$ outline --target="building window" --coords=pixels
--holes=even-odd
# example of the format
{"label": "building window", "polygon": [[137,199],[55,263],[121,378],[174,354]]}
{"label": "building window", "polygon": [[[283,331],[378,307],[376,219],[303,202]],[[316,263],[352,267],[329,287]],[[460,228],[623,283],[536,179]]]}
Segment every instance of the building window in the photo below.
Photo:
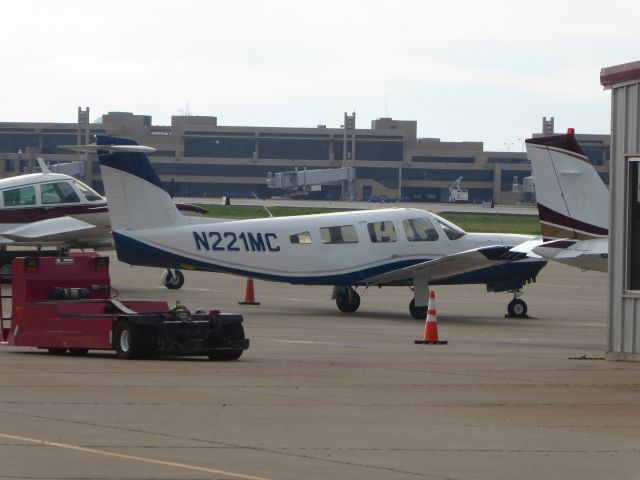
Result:
{"label": "building window", "polygon": [[442,163],[474,163],[476,158],[472,157],[445,156],[444,156],[412,156],[412,162]]}
{"label": "building window", "polygon": [[267,159],[292,159],[315,160],[329,160],[329,141],[310,140],[272,139],[260,139],[259,146],[260,158]]}
{"label": "building window", "polygon": [[253,139],[237,139],[185,137],[184,142],[184,157],[239,158],[253,158],[255,143]]}
{"label": "building window", "polygon": [[5,159],[5,172],[11,172],[15,171],[15,160],[13,159]]}

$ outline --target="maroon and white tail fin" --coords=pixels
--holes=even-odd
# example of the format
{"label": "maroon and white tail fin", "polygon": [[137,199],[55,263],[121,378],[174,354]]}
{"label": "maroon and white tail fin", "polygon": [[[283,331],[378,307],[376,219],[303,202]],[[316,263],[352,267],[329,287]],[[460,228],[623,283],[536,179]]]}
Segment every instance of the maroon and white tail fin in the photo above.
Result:
{"label": "maroon and white tail fin", "polygon": [[571,131],[565,135],[534,138],[526,140],[527,155],[532,165],[542,237],[546,240],[571,238],[579,240],[606,237],[608,233],[609,203],[609,192],[606,186],[576,140],[574,135]]}

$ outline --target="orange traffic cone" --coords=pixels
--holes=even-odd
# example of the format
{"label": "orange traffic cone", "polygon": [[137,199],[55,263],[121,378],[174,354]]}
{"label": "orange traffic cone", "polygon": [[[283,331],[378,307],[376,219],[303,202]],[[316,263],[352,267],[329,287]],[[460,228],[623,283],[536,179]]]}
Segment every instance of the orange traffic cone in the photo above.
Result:
{"label": "orange traffic cone", "polygon": [[253,279],[249,278],[248,277],[246,285],[245,297],[244,301],[238,302],[239,304],[244,305],[258,305],[261,303],[255,301]]}
{"label": "orange traffic cone", "polygon": [[426,319],[424,337],[422,340],[415,340],[414,344],[447,344],[449,341],[442,341],[438,340],[437,321],[435,299],[435,290],[430,290],[427,314]]}

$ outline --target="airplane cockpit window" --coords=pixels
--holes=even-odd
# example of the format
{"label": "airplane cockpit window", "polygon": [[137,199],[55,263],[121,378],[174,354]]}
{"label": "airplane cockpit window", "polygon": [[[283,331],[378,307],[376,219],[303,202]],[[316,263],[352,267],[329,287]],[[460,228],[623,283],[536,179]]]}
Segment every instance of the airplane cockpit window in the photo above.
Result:
{"label": "airplane cockpit window", "polygon": [[93,201],[104,200],[102,196],[86,185],[78,180],[74,180],[73,183],[77,190],[85,197],[87,201]]}
{"label": "airplane cockpit window", "polygon": [[439,239],[439,236],[430,219],[426,218],[417,218],[415,219],[411,219],[403,220],[403,225],[407,239],[410,241],[435,241]]}
{"label": "airplane cockpit window", "polygon": [[72,203],[80,202],[80,199],[77,194],[67,182],[54,182],[56,183],[41,184],[40,189],[42,204],[49,204]]}
{"label": "airplane cockpit window", "polygon": [[374,243],[397,242],[397,236],[393,222],[389,221],[383,221],[381,222],[376,222],[368,223],[367,227],[370,239]]}
{"label": "airplane cockpit window", "polygon": [[302,232],[295,234],[289,236],[290,242],[290,243],[295,244],[311,244],[312,240],[309,231],[304,231],[306,232]]}
{"label": "airplane cockpit window", "polygon": [[4,207],[20,206],[35,205],[35,188],[32,186],[24,186],[26,187],[12,189],[3,191]]}
{"label": "airplane cockpit window", "polygon": [[358,241],[357,234],[354,225],[343,225],[345,226],[326,227],[320,228],[320,232],[323,243],[328,244],[336,244],[357,243]]}
{"label": "airplane cockpit window", "polygon": [[447,237],[451,240],[456,240],[466,235],[466,232],[459,227],[448,221],[444,219],[434,215],[436,221],[437,221],[443,230]]}

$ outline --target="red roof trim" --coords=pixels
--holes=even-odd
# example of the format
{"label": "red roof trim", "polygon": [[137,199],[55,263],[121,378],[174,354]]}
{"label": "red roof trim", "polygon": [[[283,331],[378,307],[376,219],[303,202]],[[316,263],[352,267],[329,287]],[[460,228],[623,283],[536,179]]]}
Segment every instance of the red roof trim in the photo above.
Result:
{"label": "red roof trim", "polygon": [[600,75],[600,82],[602,86],[610,86],[614,84],[637,79],[640,79],[640,61],[628,63],[610,67],[602,68]]}

